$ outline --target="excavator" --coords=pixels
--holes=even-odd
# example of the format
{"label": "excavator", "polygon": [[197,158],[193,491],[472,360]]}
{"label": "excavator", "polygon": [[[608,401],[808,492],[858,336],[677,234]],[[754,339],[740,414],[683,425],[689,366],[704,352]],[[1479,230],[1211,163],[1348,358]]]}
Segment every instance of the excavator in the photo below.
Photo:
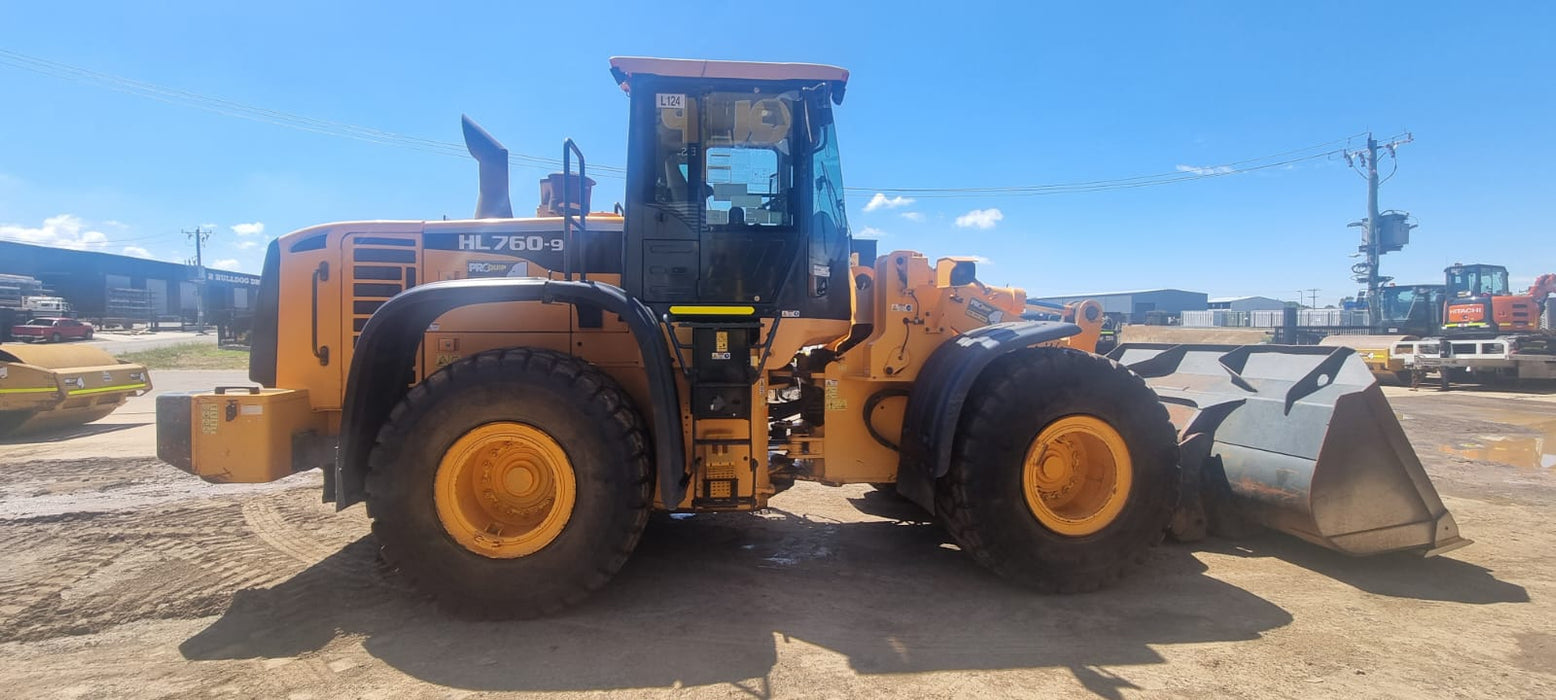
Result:
{"label": "excavator", "polygon": [[1543,274],[1524,292],[1515,294],[1510,291],[1508,269],[1502,265],[1456,263],[1445,270],[1447,300],[1444,307],[1443,330],[1450,336],[1492,335],[1541,330],[1540,319],[1544,315],[1548,299],[1556,290],[1556,273]]}
{"label": "excavator", "polygon": [[975,258],[877,250],[849,234],[837,115],[849,82],[849,71],[829,65],[619,57],[609,60],[613,83],[628,95],[625,201],[615,212],[595,212],[583,150],[565,140],[561,172],[543,180],[535,217],[514,217],[506,148],[466,117],[465,144],[479,164],[480,193],[472,219],[443,221],[349,221],[309,227],[278,238],[266,252],[247,384],[157,397],[159,458],[208,481],[256,483],[320,468],[324,499],[343,509],[364,501],[383,559],[421,591],[457,613],[484,618],[533,617],[559,611],[604,585],[631,554],[651,512],[757,512],[797,481],[885,485],[937,517],[970,559],[1038,592],[1090,591],[1116,581],[1168,532],[1189,541],[1233,523],[1256,522],[1347,554],[1440,553],[1466,545],[1370,373],[1348,347],[1124,345],[1098,356],[1102,308],[1089,302],[1029,321],[1024,290],[982,282]]}

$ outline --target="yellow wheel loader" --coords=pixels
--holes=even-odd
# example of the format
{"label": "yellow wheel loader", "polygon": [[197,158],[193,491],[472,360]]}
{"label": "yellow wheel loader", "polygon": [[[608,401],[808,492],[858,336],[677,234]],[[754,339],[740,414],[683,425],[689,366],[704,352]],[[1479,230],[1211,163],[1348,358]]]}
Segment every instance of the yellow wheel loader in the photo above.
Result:
{"label": "yellow wheel loader", "polygon": [[92,422],[106,416],[132,397],[148,393],[152,387],[147,369],[143,366],[121,361],[101,349],[86,346],[64,345],[38,346],[16,343],[0,345],[0,439],[15,437]]}
{"label": "yellow wheel loader", "polygon": [[1279,348],[1120,347],[1110,358],[1092,354],[1103,319],[1095,302],[1070,308],[1059,321],[1023,321],[1025,293],[980,282],[973,259],[875,251],[873,242],[849,238],[835,109],[843,100],[848,72],[823,65],[614,58],[610,73],[630,98],[625,200],[620,214],[590,213],[586,160],[571,140],[564,144],[563,172],[544,179],[536,217],[513,217],[504,148],[466,118],[465,141],[480,165],[480,197],[472,220],[344,222],[303,229],[274,241],[264,263],[248,387],[158,397],[159,455],[208,481],[259,482],[322,467],[325,499],[343,508],[364,500],[384,557],[419,588],[452,608],[487,617],[534,616],[560,609],[603,585],[631,553],[651,511],[755,511],[797,481],[886,484],[943,520],[960,546],[986,567],[1043,591],[1086,591],[1115,580],[1170,528],[1186,539],[1234,519],[1254,519],[1345,551],[1442,550],[1462,542],[1371,378],[1349,349],[1318,355]]}

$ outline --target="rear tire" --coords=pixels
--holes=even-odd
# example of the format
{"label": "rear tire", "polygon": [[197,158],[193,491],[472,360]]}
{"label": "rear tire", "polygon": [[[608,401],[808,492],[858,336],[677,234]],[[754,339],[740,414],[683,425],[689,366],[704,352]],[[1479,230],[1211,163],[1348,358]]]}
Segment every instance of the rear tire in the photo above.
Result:
{"label": "rear tire", "polygon": [[[607,582],[635,548],[647,520],[651,499],[649,442],[640,416],[616,381],[586,362],[547,349],[510,349],[482,353],[451,364],[414,387],[395,409],[379,434],[367,481],[367,507],[385,560],[447,609],[464,616],[489,619],[526,618],[548,614],[578,602]],[[485,500],[532,486],[531,465],[546,455],[526,452],[521,442],[503,442],[470,458],[469,440],[494,430],[509,425],[535,434],[557,454],[559,479],[544,478],[556,493],[521,514],[511,509],[489,517]],[[502,540],[509,524],[488,522],[495,530],[481,530],[480,518],[526,517],[540,509],[560,512],[560,525],[549,516],[532,531],[545,536],[498,555],[496,549],[477,551],[482,541]],[[475,476],[456,482],[447,477],[470,469]],[[447,498],[450,489],[475,489],[466,496]],[[474,531],[461,527],[467,522],[478,522]],[[517,481],[507,478],[522,470]]]}
{"label": "rear tire", "polygon": [[[1113,583],[1163,537],[1176,504],[1179,484],[1175,430],[1153,391],[1124,366],[1102,357],[1070,349],[1034,348],[1011,353],[995,361],[981,373],[964,407],[948,474],[937,485],[937,510],[956,541],[980,563],[1005,578],[1047,592],[1084,592]],[[1055,429],[1063,440],[1085,443],[1072,451],[1065,447],[1063,465],[1091,462],[1093,474],[1111,473],[1113,480],[1069,480],[1061,493],[1038,488],[1060,448],[1049,449]],[[1096,506],[1072,515],[1063,499],[1079,502],[1087,494]],[[1067,426],[1079,426],[1078,438],[1065,438]],[[1064,473],[1084,473],[1084,466],[1064,467]],[[1114,460],[1108,445],[1128,453]],[[1087,430],[1103,435],[1106,439],[1087,437]]]}
{"label": "rear tire", "polygon": [[84,340],[92,340],[94,331],[89,328],[85,333],[83,337]]}

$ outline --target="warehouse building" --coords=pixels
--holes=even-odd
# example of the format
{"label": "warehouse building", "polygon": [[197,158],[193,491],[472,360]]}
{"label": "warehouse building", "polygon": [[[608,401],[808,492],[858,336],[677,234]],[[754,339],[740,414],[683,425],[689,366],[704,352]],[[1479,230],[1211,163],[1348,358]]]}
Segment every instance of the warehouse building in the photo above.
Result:
{"label": "warehouse building", "polygon": [[0,241],[0,275],[31,278],[41,283],[43,294],[65,298],[77,317],[113,324],[194,323],[203,287],[205,320],[215,323],[224,318],[248,313],[257,297],[258,275],[205,268],[202,273],[193,266],[92,251],[83,251]]}
{"label": "warehouse building", "polygon": [[1240,297],[1228,297],[1212,298],[1208,300],[1208,309],[1213,310],[1246,311],[1261,311],[1280,310],[1288,306],[1288,302],[1263,296],[1244,296]]}
{"label": "warehouse building", "polygon": [[1181,316],[1182,311],[1205,310],[1208,306],[1208,295],[1204,293],[1174,289],[1154,289],[1147,290],[1040,297],[1029,297],[1029,301],[1060,305],[1091,299],[1101,303],[1104,313],[1128,323],[1143,324],[1153,320],[1159,323],[1166,323]]}

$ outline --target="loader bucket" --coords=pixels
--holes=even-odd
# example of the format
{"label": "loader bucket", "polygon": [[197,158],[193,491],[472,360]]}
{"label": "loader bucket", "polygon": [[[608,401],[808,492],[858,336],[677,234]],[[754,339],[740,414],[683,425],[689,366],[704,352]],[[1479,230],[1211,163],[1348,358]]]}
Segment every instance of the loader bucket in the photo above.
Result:
{"label": "loader bucket", "polygon": [[0,438],[22,435],[88,423],[106,416],[130,398],[151,391],[149,373],[144,366],[119,361],[103,350],[88,346],[39,345],[0,344]]}
{"label": "loader bucket", "polygon": [[[1252,345],[1244,346],[1125,344],[1108,355],[1142,376],[1166,407],[1182,439],[1185,468],[1205,480],[1202,493],[1229,493],[1232,509],[1249,520],[1347,554],[1366,555],[1413,549],[1429,556],[1470,544],[1462,539],[1369,369],[1350,347]],[[1223,472],[1225,484],[1213,483]]]}

